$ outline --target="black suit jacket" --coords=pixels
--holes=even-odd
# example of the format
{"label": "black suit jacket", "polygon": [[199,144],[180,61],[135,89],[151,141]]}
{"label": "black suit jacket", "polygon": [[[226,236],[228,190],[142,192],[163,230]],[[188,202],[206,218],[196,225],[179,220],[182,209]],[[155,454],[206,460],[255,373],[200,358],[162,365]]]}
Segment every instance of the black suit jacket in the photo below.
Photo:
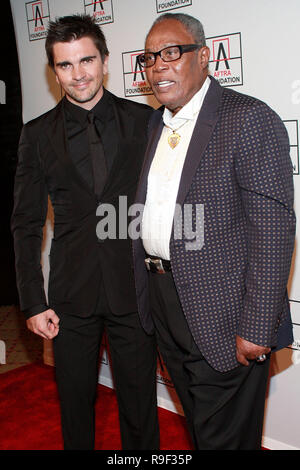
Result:
{"label": "black suit jacket", "polygon": [[[87,317],[94,312],[98,297],[100,281],[104,283],[111,309],[116,315],[137,310],[132,265],[130,239],[118,239],[110,239],[100,242],[96,234],[96,227],[99,220],[96,214],[98,204],[95,194],[77,171],[69,155],[64,120],[63,101],[53,109],[23,126],[19,148],[19,158],[15,181],[15,204],[12,219],[12,230],[15,242],[16,268],[21,309],[30,317],[36,305],[47,305],[44,290],[44,283],[40,261],[43,226],[46,218],[49,195],[54,211],[54,234],[50,253],[49,300],[48,305],[58,313],[68,313]],[[117,126],[118,153],[108,177],[107,183],[101,197],[101,203],[110,204],[115,207],[118,221],[119,194],[129,207],[133,202],[138,178],[145,148],[148,119],[152,111],[150,107],[117,97],[109,93],[110,102],[113,107]]]}
{"label": "black suit jacket", "polygon": [[[249,341],[259,345],[278,348],[291,344],[293,337],[286,289],[294,243],[295,227],[295,217],[293,209],[293,179],[287,132],[280,118],[264,102],[220,86],[211,76],[211,82],[196,123],[184,164],[176,202],[183,210],[185,203],[193,208],[193,231],[197,229],[196,205],[202,205],[204,212],[204,243],[201,249],[188,249],[190,240],[185,237],[185,228],[181,227],[182,238],[174,237],[174,226],[170,242],[170,258],[174,280],[181,304],[192,334],[200,350],[212,367],[223,372],[237,367],[235,338],[237,334]],[[149,305],[148,275],[144,263],[145,253],[141,239],[133,240],[135,275],[139,310],[142,323],[147,331],[152,331],[153,327]],[[137,192],[136,203],[145,204],[147,189],[147,178],[163,126],[161,111],[156,111],[151,120],[151,134]]]}

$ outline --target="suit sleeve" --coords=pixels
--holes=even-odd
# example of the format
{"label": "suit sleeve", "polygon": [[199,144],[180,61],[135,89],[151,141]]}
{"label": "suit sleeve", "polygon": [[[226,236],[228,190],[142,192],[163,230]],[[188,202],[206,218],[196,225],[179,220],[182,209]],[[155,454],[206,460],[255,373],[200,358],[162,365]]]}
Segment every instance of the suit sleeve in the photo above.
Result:
{"label": "suit sleeve", "polygon": [[16,270],[17,284],[19,293],[20,307],[27,318],[42,311],[48,309],[44,289],[44,283],[41,264],[41,249],[43,237],[43,228],[47,214],[48,200],[48,195],[45,180],[40,161],[38,139],[30,135],[30,125],[25,125],[22,131],[19,145],[18,162],[15,178],[14,199],[14,207],[11,222],[11,228],[14,239]]}
{"label": "suit sleeve", "polygon": [[295,228],[295,217],[293,209],[293,181],[292,166],[289,154],[289,142],[285,126],[277,115],[263,103],[259,102],[248,109],[242,122],[236,157],[236,173],[241,192],[241,196],[246,218],[247,230],[247,238],[248,260],[243,311],[240,321],[238,333],[243,338],[256,344],[268,347],[272,346],[282,313],[294,244]]}

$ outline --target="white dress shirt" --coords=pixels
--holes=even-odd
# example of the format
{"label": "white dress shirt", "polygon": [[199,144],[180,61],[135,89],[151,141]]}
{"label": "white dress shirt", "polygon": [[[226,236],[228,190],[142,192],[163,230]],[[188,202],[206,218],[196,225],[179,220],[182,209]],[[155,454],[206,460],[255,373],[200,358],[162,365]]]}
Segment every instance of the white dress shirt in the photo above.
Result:
{"label": "white dress shirt", "polygon": [[[190,101],[173,116],[171,111],[165,108],[163,115],[164,127],[151,166],[148,177],[147,193],[142,222],[142,235],[143,243],[146,253],[153,255],[166,260],[170,260],[169,246],[174,214],[181,175],[187,151],[193,132],[195,124],[205,96],[210,84],[210,79],[207,77],[201,89],[194,95]],[[172,149],[169,145],[168,138],[173,132],[173,130],[178,130],[177,132],[180,136],[180,140],[176,147]]]}

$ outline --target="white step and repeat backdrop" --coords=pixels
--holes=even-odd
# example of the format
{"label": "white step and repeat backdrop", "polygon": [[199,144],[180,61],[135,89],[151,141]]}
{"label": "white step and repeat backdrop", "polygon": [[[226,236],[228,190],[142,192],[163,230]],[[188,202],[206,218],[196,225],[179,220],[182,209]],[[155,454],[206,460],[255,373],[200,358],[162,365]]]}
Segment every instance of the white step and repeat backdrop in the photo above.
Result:
{"label": "white step and repeat backdrop", "polygon": [[[145,76],[136,63],[136,56],[143,48],[145,36],[154,19],[163,12],[180,12],[190,14],[200,19],[203,23],[211,52],[210,73],[225,87],[234,87],[238,91],[255,96],[268,103],[282,118],[289,132],[291,153],[294,168],[295,194],[295,209],[300,211],[299,140],[300,98],[300,67],[298,46],[300,38],[300,0],[244,0],[211,0],[206,2],[198,0],[78,0],[11,0],[19,58],[23,99],[23,117],[26,122],[53,107],[61,97],[61,93],[47,64],[44,48],[44,40],[49,20],[59,16],[84,12],[95,16],[106,36],[110,53],[109,74],[105,86],[116,95],[158,107]],[[274,355],[266,405],[266,413],[264,431],[264,445],[271,449],[300,449],[300,435],[299,431],[300,411],[300,258],[297,254],[297,241],[289,283],[289,290],[294,328],[295,344]],[[157,375],[159,405],[174,411],[181,412],[172,383],[164,367],[159,364]],[[104,344],[99,381],[107,386],[113,386],[108,354]],[[47,285],[48,268],[47,261],[52,230],[50,216],[45,229],[46,236],[43,257],[45,281]]]}

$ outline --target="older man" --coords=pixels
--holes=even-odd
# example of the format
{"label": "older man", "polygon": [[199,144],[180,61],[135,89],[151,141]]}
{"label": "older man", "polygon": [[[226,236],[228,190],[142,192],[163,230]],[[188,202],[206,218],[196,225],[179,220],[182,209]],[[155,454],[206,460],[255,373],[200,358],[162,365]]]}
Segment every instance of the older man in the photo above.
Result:
{"label": "older man", "polygon": [[163,113],[159,110],[154,114],[150,127],[150,139],[135,202],[145,204],[142,221],[142,237],[134,241],[135,274],[140,316],[145,329],[149,332],[155,327],[160,350],[180,398],[197,449],[256,449],[260,447],[264,412],[264,404],[271,352],[292,342],[292,332],[286,288],[294,242],[295,220],[293,209],[293,184],[287,132],[279,117],[264,102],[222,87],[208,74],[209,50],[206,46],[203,28],[198,19],[182,14],[164,14],[156,20],[146,38],[145,52],[139,56],[140,63],[146,70],[148,80],[158,101],[165,106]]}

